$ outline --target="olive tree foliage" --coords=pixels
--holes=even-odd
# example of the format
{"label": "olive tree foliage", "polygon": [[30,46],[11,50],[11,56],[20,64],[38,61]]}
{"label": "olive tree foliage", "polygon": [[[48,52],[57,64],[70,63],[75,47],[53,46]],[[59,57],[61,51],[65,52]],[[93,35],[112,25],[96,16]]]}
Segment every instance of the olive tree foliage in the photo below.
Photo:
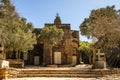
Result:
{"label": "olive tree foliage", "polygon": [[33,29],[32,27],[34,26],[30,23],[27,23],[25,20],[24,23],[21,19],[19,27],[17,29],[16,27],[15,34],[13,34],[14,38],[15,38],[14,41],[13,49],[16,51],[28,52],[26,51],[31,50],[35,47],[32,45],[36,44],[36,37],[34,33],[32,33]]}
{"label": "olive tree foliage", "polygon": [[118,43],[120,39],[120,15],[118,14],[119,12],[119,10],[117,10],[116,11],[115,6],[107,6],[106,8],[102,8],[94,10],[92,10],[90,15],[89,18],[85,18],[81,25],[80,24],[80,28],[81,34],[87,36],[89,38],[95,38],[97,39],[97,43],[96,41],[94,45],[95,48],[99,48],[106,52],[106,51],[110,49],[118,46]]}
{"label": "olive tree foliage", "polygon": [[11,4],[10,0],[0,0],[0,43],[1,41],[4,45],[4,49],[7,51],[26,52],[29,50],[31,50],[33,48],[33,44],[36,44],[36,38],[35,34],[32,33],[33,29],[33,27],[32,23],[27,22],[25,18],[19,16],[19,15],[15,9],[16,8],[12,5],[14,4]]}
{"label": "olive tree foliage", "polygon": [[51,53],[46,53],[49,54],[50,54],[50,60],[51,58],[50,64],[53,64],[52,57],[52,47],[56,45],[62,40],[63,36],[64,33],[62,29],[60,29],[55,26],[45,26],[40,32],[39,38],[40,42],[43,42],[44,43],[44,47],[48,47],[50,52]]}
{"label": "olive tree foliage", "polygon": [[[15,23],[19,18],[18,19],[18,15],[15,11],[15,7],[13,5],[12,7],[12,3],[11,5],[9,0],[0,0],[0,43],[1,41],[4,45],[4,48],[9,48],[10,50],[10,45],[11,41],[10,41],[13,37],[13,41],[14,40],[13,36],[11,36],[13,28],[13,24],[15,24]],[[16,21],[15,20],[16,18]]]}

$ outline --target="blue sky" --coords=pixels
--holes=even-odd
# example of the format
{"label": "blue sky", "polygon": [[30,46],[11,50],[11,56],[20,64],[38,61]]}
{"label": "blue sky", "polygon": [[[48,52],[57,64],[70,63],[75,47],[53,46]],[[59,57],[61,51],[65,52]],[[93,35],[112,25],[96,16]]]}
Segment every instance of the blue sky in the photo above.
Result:
{"label": "blue sky", "polygon": [[[75,30],[79,30],[79,25],[83,22],[84,18],[90,17],[89,16],[92,9],[96,9],[108,6],[115,5],[115,7],[117,10],[120,9],[120,0],[11,0],[13,4],[16,8],[17,11],[20,15],[21,16],[26,18],[28,22],[32,22],[35,28],[40,28],[44,27],[44,23],[53,23],[54,19],[55,19],[56,13],[59,13],[60,18],[61,16],[62,23],[70,23],[71,25],[71,29]],[[80,40],[88,40],[85,37],[81,36],[80,35]]]}

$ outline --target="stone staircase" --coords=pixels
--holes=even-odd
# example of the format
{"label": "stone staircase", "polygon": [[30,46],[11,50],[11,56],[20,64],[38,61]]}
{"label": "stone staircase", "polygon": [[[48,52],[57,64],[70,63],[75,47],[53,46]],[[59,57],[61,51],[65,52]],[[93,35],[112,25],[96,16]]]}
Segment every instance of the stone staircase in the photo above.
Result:
{"label": "stone staircase", "polygon": [[47,69],[49,70],[34,69],[23,69],[19,70],[19,72],[17,76],[18,78],[25,77],[76,77],[87,78],[91,78],[96,77],[94,78],[99,77],[101,77],[105,75],[111,74],[115,74],[117,72],[114,70],[73,70],[75,69],[67,70],[58,70],[60,69],[56,70],[51,70]]}

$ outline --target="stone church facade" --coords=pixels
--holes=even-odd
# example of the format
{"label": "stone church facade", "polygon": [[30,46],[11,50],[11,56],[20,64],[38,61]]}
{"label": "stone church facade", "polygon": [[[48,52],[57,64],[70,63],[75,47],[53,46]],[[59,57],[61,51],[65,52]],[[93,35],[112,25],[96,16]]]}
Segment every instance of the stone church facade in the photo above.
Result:
{"label": "stone church facade", "polygon": [[[45,26],[49,26],[47,27],[55,25],[57,27],[61,29],[63,29],[64,33],[64,38],[59,45],[55,46],[53,46],[52,50],[53,54],[52,52],[53,59],[52,57],[53,64],[60,64],[58,65],[70,64],[74,65],[78,63],[79,63],[78,52],[78,50],[77,50],[79,46],[79,31],[73,30],[71,30],[71,28],[70,24],[66,24],[62,23],[60,18],[59,15],[56,15],[56,18],[54,19],[54,23],[45,23]],[[48,65],[49,63],[50,65],[50,53],[48,49],[46,48],[48,47],[44,47],[44,43],[40,44],[42,43],[37,43],[39,44],[35,45],[35,47],[33,51],[31,51],[31,52],[28,56],[28,62],[29,62],[28,64],[38,65],[42,65],[43,63]],[[36,36],[38,34],[40,29],[36,28],[34,32],[36,33]]]}
{"label": "stone church facade", "polygon": [[[71,30],[71,28],[70,24],[68,24],[62,23],[61,19],[60,19],[59,15],[56,15],[55,20],[54,18],[54,23],[45,23],[45,26],[49,26],[47,27],[55,25],[57,27],[61,29],[63,29],[64,33],[63,40],[61,40],[60,44],[56,46],[53,46],[52,51],[53,52],[52,55],[53,56],[52,59],[53,64],[64,65],[71,64],[69,65],[74,65],[78,63],[79,63],[78,46],[79,48],[79,31],[73,30]],[[21,53],[20,58],[24,61],[25,65],[40,65],[44,64],[49,65],[50,63],[50,52],[47,47],[44,46],[44,43],[37,43],[38,44],[34,45],[34,49],[32,51],[28,51],[28,53],[26,54],[22,54]],[[35,28],[33,33],[37,34],[35,35],[39,34],[41,29],[39,28]],[[16,59],[15,53],[13,52],[12,52],[14,56],[9,58],[9,54],[8,52],[7,59]],[[39,42],[38,39],[36,40]]]}

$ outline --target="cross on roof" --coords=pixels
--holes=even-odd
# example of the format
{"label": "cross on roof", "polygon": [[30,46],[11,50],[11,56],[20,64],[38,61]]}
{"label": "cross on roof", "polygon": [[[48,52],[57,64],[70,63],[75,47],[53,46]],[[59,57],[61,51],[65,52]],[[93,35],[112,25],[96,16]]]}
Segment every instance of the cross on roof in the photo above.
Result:
{"label": "cross on roof", "polygon": [[56,13],[56,17],[59,17],[59,13]]}

